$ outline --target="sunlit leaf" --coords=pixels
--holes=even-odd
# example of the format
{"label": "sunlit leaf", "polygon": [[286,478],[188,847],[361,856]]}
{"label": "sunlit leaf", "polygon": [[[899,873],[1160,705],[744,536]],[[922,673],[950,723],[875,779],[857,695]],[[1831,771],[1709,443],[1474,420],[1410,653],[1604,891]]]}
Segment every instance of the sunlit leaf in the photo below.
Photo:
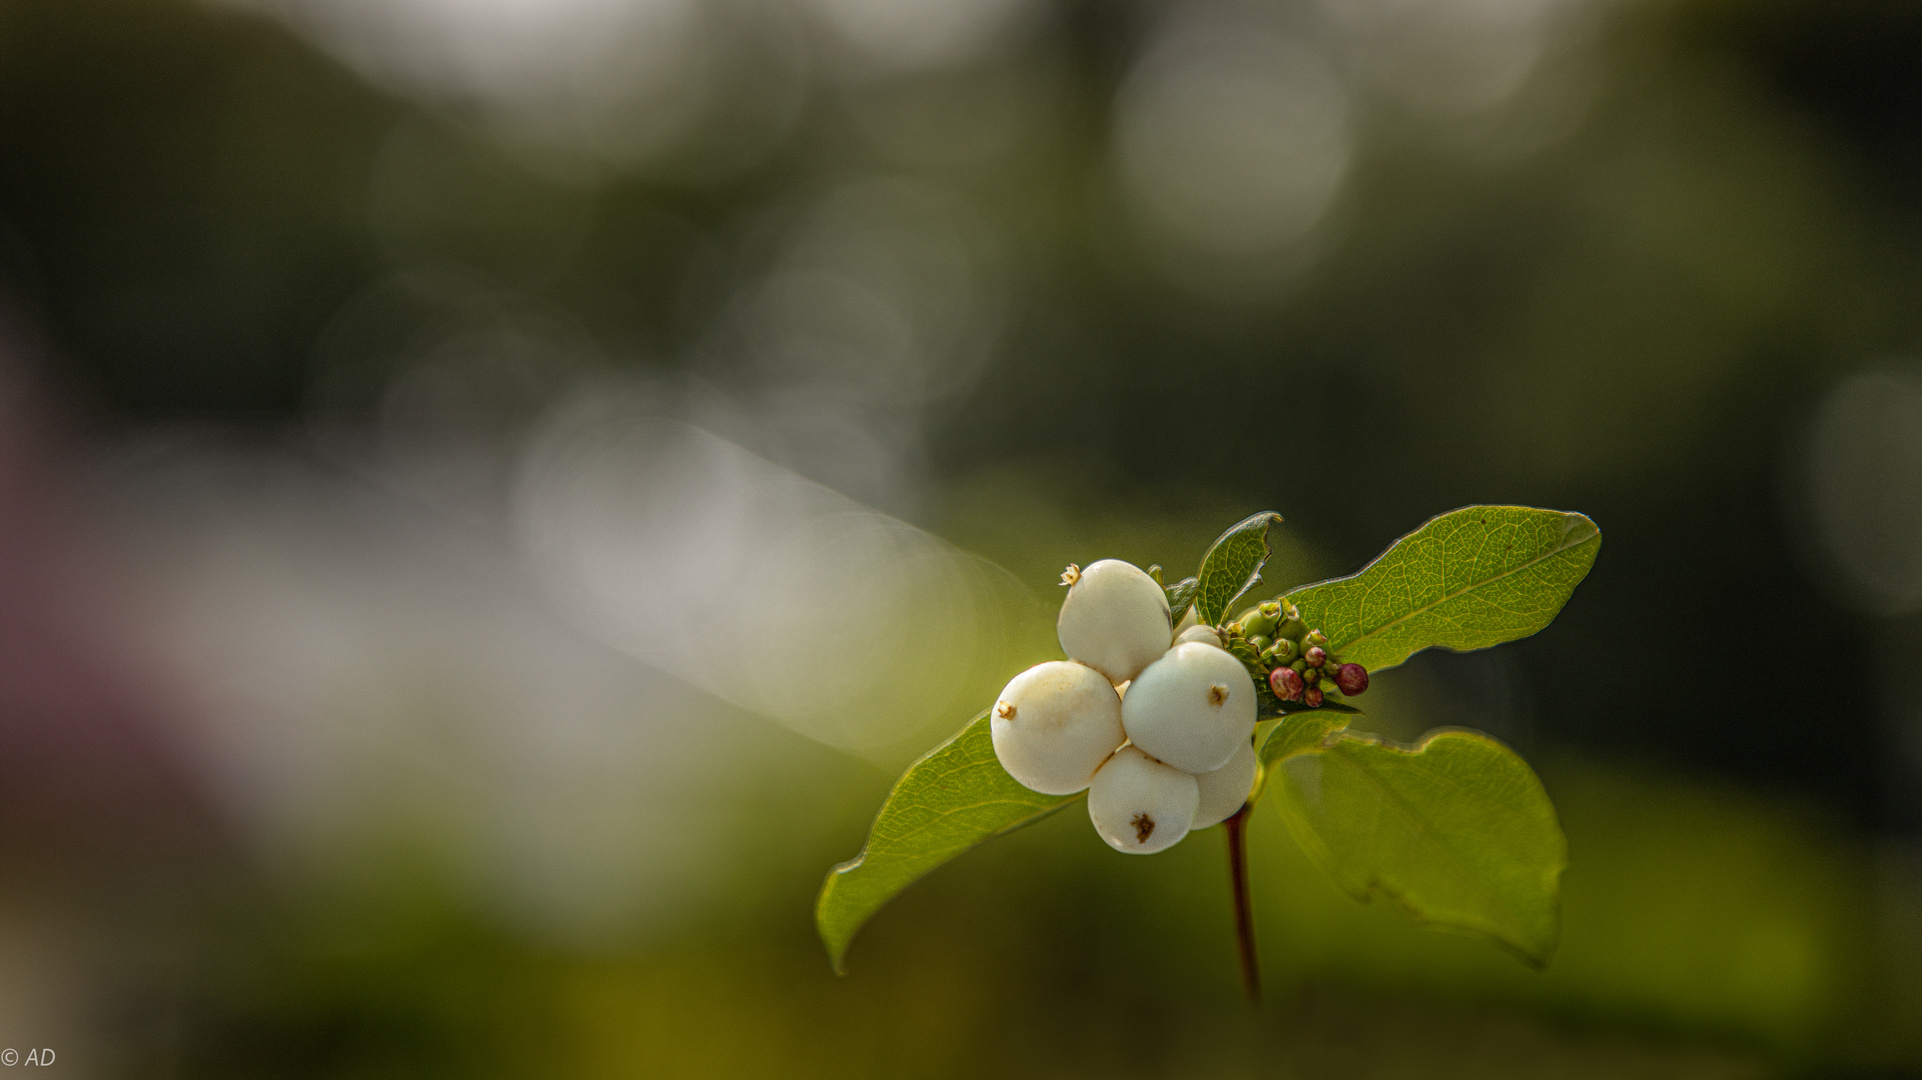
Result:
{"label": "sunlit leaf", "polygon": [[992,744],[988,714],[985,710],[953,737],[917,761],[900,778],[879,811],[861,855],[830,870],[817,901],[817,927],[837,972],[845,971],[845,952],[857,932],[882,906],[914,881],[978,844],[1044,817],[1083,796],[1046,796],[1027,789],[1008,776],[997,760]]}
{"label": "sunlit leaf", "polygon": [[1194,601],[1200,623],[1217,626],[1222,622],[1234,601],[1260,579],[1260,570],[1271,552],[1267,537],[1268,527],[1283,520],[1279,514],[1265,511],[1251,516],[1233,526],[1218,538],[1204,557],[1199,573]]}
{"label": "sunlit leaf", "polygon": [[1362,901],[1381,894],[1418,921],[1487,937],[1537,966],[1544,965],[1559,936],[1559,881],[1566,862],[1566,844],[1557,816],[1539,781],[1525,762],[1502,744],[1480,733],[1454,730],[1433,733],[1411,748],[1348,732],[1323,736],[1305,746],[1293,741],[1268,776],[1290,830],[1303,849],[1347,891]]}
{"label": "sunlit leaf", "polygon": [[1471,506],[1436,517],[1397,542],[1358,574],[1300,588],[1286,595],[1300,608],[1304,622],[1327,633],[1331,651],[1373,670],[1395,666],[1423,648],[1437,645],[1464,652],[1532,635],[1551,622],[1592,565],[1601,543],[1598,527],[1582,514],[1521,507]]}
{"label": "sunlit leaf", "polygon": [[1263,719],[1258,725],[1254,743],[1257,751],[1258,765],[1257,777],[1248,799],[1250,804],[1258,801],[1265,789],[1266,781],[1277,763],[1318,744],[1325,738],[1344,727],[1351,720],[1347,712],[1312,710],[1305,706],[1297,706],[1301,711],[1271,719]]}
{"label": "sunlit leaf", "polygon": [[1345,727],[1352,719],[1350,712],[1318,709],[1290,714],[1269,730],[1264,739],[1258,742],[1258,757],[1263,767],[1270,767],[1290,757],[1319,746],[1324,739]]}

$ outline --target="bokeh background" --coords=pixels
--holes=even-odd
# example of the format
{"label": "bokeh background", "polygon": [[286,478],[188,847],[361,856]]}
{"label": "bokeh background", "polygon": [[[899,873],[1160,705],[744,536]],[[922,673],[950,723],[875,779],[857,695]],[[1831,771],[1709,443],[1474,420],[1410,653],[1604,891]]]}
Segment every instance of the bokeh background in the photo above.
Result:
{"label": "bokeh background", "polygon": [[[0,5],[0,1047],[52,1049],[71,1075],[163,1077],[1903,1077],[1922,1068],[1922,8],[1873,0],[10,0]],[[1546,972],[1334,893],[1265,810],[1251,825],[1267,1006],[1239,1003],[1219,829],[1148,861],[1114,855],[1073,811],[968,855],[912,889],[871,924],[837,980],[811,931],[812,897],[828,865],[853,855],[894,774],[972,715],[1011,673],[1049,656],[1060,566],[1114,556],[1187,574],[1222,527],[1259,508],[1287,514],[1271,586],[1348,572],[1432,514],[1475,501],[1584,510],[1606,534],[1596,569],[1549,631],[1489,654],[1424,656],[1376,680],[1364,726],[1399,738],[1458,723],[1503,737],[1538,767],[1570,834],[1563,946]]]}

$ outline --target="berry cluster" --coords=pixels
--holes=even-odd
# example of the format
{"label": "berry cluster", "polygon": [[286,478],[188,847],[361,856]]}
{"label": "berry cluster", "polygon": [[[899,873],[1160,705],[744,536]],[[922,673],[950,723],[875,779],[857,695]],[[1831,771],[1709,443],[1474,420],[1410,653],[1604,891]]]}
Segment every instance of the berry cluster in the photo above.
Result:
{"label": "berry cluster", "polygon": [[1252,737],[1260,711],[1257,686],[1246,664],[1214,640],[1172,634],[1166,593],[1147,573],[1126,562],[1105,559],[1082,570],[1070,565],[1062,580],[1070,588],[1058,618],[1058,639],[1069,660],[1043,663],[1015,677],[1001,693],[991,713],[991,736],[998,760],[1014,780],[1039,793],[1065,795],[1087,790],[1090,816],[1099,835],[1120,852],[1148,854],[1171,847],[1194,829],[1217,824],[1241,810],[1257,776]]}
{"label": "berry cluster", "polygon": [[[1278,702],[1298,702],[1310,708],[1320,707],[1329,697],[1361,695],[1369,686],[1369,674],[1361,664],[1345,663],[1328,649],[1328,639],[1320,629],[1307,628],[1297,608],[1284,600],[1265,602],[1250,609],[1219,632],[1219,644],[1248,664],[1256,678],[1263,679]],[[1216,633],[1210,628],[1196,628],[1203,633]]]}

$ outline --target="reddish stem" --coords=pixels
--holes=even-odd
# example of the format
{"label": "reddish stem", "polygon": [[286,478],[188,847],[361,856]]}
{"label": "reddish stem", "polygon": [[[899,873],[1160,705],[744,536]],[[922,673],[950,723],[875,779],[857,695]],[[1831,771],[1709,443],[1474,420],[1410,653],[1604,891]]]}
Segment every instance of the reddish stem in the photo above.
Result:
{"label": "reddish stem", "polygon": [[1261,998],[1260,975],[1254,933],[1251,892],[1247,869],[1245,826],[1252,806],[1245,805],[1223,823],[1229,851],[1229,865],[1235,913],[1235,925],[1239,948],[1240,966],[1244,991],[1251,1004],[1259,1005]]}

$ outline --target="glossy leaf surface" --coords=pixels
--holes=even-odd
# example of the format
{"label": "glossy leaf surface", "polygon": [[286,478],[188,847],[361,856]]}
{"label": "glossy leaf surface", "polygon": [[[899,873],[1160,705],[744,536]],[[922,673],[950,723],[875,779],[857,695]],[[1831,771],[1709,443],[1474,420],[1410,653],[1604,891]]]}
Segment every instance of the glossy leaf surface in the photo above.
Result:
{"label": "glossy leaf surface", "polygon": [[1199,582],[1193,599],[1200,622],[1209,626],[1222,623],[1235,600],[1260,580],[1260,570],[1271,553],[1267,533],[1270,526],[1283,520],[1279,514],[1265,511],[1250,516],[1224,532],[1207,552],[1197,576]]}
{"label": "glossy leaf surface", "polygon": [[902,774],[880,810],[860,855],[831,869],[817,900],[816,925],[837,972],[844,971],[845,953],[856,933],[882,906],[914,881],[980,843],[1037,820],[1084,796],[1045,796],[1021,786],[1000,766],[993,748],[987,711],[983,711],[956,735],[927,754]]}
{"label": "glossy leaf surface", "polygon": [[1393,667],[1424,647],[1441,646],[1464,652],[1532,635],[1552,621],[1592,565],[1600,546],[1600,530],[1585,515],[1524,507],[1471,506],[1436,517],[1397,542],[1357,574],[1300,588],[1286,595],[1300,608],[1304,622],[1327,633],[1332,651],[1373,671]]}
{"label": "glossy leaf surface", "polygon": [[1298,844],[1339,884],[1359,900],[1381,895],[1418,921],[1482,936],[1504,946],[1537,967],[1545,963],[1559,936],[1559,884],[1566,861],[1566,842],[1553,807],[1532,769],[1506,746],[1478,732],[1452,730],[1433,733],[1412,747],[1347,732],[1281,745],[1266,779]]}

